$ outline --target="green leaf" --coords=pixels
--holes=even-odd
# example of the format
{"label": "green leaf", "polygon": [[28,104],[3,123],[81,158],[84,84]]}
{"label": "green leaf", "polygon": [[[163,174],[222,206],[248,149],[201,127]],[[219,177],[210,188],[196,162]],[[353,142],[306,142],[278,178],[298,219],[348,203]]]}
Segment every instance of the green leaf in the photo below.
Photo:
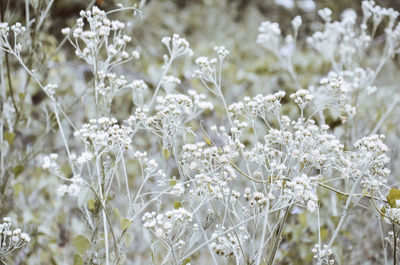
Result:
{"label": "green leaf", "polygon": [[324,228],[321,228],[320,231],[321,236],[321,240],[325,240],[327,238],[328,234],[328,229]]}
{"label": "green leaf", "polygon": [[23,101],[25,97],[25,93],[20,93],[18,94],[21,101]]}
{"label": "green leaf", "polygon": [[4,139],[9,143],[7,144],[12,145],[13,141],[14,141],[15,135],[13,132],[5,132],[4,135]]}
{"label": "green leaf", "polygon": [[22,165],[17,165],[17,166],[13,168],[14,177],[17,178],[19,174],[23,172],[24,168],[24,166]]}
{"label": "green leaf", "polygon": [[122,217],[117,208],[113,208],[113,213],[120,219],[122,219]]}
{"label": "green leaf", "polygon": [[382,207],[380,211],[381,217],[385,217],[386,212],[386,208],[384,207]]}
{"label": "green leaf", "polygon": [[18,195],[23,189],[23,185],[21,183],[17,183],[13,186],[14,192],[14,193],[17,197]]}
{"label": "green leaf", "polygon": [[131,244],[133,240],[133,234],[129,232],[128,231],[125,235],[124,240],[124,244],[126,248],[130,247]]}
{"label": "green leaf", "polygon": [[206,135],[204,136],[204,140],[206,143],[207,144],[211,146],[212,146],[212,143],[210,138]]}
{"label": "green leaf", "polygon": [[73,243],[72,243],[75,248],[76,248],[78,253],[82,255],[83,254],[89,249],[91,245],[89,240],[85,237],[81,235],[77,235],[73,240]]}
{"label": "green leaf", "polygon": [[83,265],[83,261],[82,257],[78,256],[80,255],[76,255],[74,256],[73,265]]}
{"label": "green leaf", "polygon": [[170,156],[171,155],[169,150],[167,149],[163,149],[163,154],[166,159],[168,159]]}
{"label": "green leaf", "polygon": [[389,204],[392,208],[397,208],[396,205],[396,201],[399,200],[400,200],[400,190],[398,189],[394,189],[394,188],[390,190],[388,195],[387,196],[387,200]]}
{"label": "green leaf", "polygon": [[90,198],[89,200],[88,198],[87,205],[88,209],[93,212],[96,210],[96,200],[94,198]]}
{"label": "green leaf", "polygon": [[182,265],[185,265],[191,263],[191,257],[188,258],[187,257],[184,261],[183,259]]}
{"label": "green leaf", "polygon": [[130,227],[131,223],[132,222],[128,219],[126,218],[122,218],[124,219],[120,219],[122,220],[120,221],[122,230],[126,230]]}
{"label": "green leaf", "polygon": [[175,186],[177,182],[176,180],[170,180],[169,184],[170,182],[170,186]]}
{"label": "green leaf", "polygon": [[181,202],[175,201],[174,204],[174,208],[177,209],[181,208],[182,206]]}

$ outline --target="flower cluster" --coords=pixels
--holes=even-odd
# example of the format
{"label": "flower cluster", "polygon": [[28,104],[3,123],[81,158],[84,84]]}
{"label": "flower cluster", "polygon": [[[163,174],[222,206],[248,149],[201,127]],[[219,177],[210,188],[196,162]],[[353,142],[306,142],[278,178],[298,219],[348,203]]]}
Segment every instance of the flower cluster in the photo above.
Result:
{"label": "flower cluster", "polygon": [[184,129],[183,125],[197,116],[204,111],[213,109],[213,104],[207,101],[205,101],[206,97],[204,94],[199,94],[193,90],[189,90],[188,95],[180,94],[169,94],[157,97],[156,114],[148,117],[145,119],[144,124],[147,128],[153,131],[163,139],[164,149],[169,148],[172,144],[173,140],[172,138],[176,136]]}
{"label": "flower cluster", "polygon": [[[72,30],[69,28],[63,28],[62,33],[68,36],[69,40],[76,50],[76,55],[84,60],[93,67],[93,72],[100,71],[108,72],[108,70],[111,66],[131,58],[138,58],[139,54],[136,50],[130,54],[126,51],[126,45],[131,41],[131,37],[122,34],[122,30],[125,28],[125,24],[117,20],[109,20],[106,15],[106,12],[93,5],[92,10],[84,11],[80,11],[80,17],[76,21],[76,28]],[[101,65],[95,66],[96,59],[102,48],[104,47],[108,60]],[[85,31],[85,19],[89,28]],[[71,31],[74,40],[70,39],[70,35]]]}
{"label": "flower cluster", "polygon": [[3,260],[6,256],[30,242],[30,238],[28,234],[23,232],[22,232],[20,228],[12,229],[11,217],[4,217],[3,219],[3,223],[0,223],[0,260]]}
{"label": "flower cluster", "polygon": [[178,85],[181,84],[181,80],[178,78],[174,76],[170,75],[167,75],[163,77],[161,81],[162,81],[162,85],[166,93],[170,93],[173,92]]}
{"label": "flower cluster", "polygon": [[262,22],[258,29],[259,33],[257,37],[257,43],[259,43],[272,52],[274,52],[278,51],[280,46],[281,40],[281,31],[278,23],[267,21],[263,21],[265,22]]}
{"label": "flower cluster", "polygon": [[250,188],[246,188],[245,191],[244,196],[245,200],[249,202],[250,206],[253,207],[258,206],[260,210],[261,211],[267,207],[269,206],[269,201],[273,200],[276,198],[275,197],[270,191],[267,196],[263,193],[258,191],[253,192],[253,194],[251,194]]}
{"label": "flower cluster", "polygon": [[307,90],[301,89],[290,95],[290,98],[294,99],[294,102],[299,105],[300,109],[304,109],[307,104],[313,99],[313,95]]}
{"label": "flower cluster", "polygon": [[[99,94],[103,96],[106,106],[109,107],[116,91],[126,86],[128,82],[123,75],[119,76],[111,72],[112,68],[118,65],[126,62],[134,58],[138,59],[140,55],[138,51],[128,52],[126,48],[131,41],[131,37],[122,33],[122,31],[125,27],[125,24],[117,20],[111,20],[107,18],[106,12],[95,6],[91,10],[81,11],[80,16],[76,21],[76,25],[75,29],[65,28],[62,31],[68,38],[74,48],[77,56],[85,60],[90,67],[95,77],[96,104],[97,103]],[[71,35],[72,30],[72,39]]]}
{"label": "flower cluster", "polygon": [[172,60],[182,55],[188,55],[190,58],[193,54],[193,52],[188,41],[184,38],[180,37],[180,35],[175,33],[176,34],[173,34],[172,38],[168,36],[162,38],[161,42],[166,46],[169,52],[169,58],[164,56],[164,61]]}
{"label": "flower cluster", "polygon": [[391,171],[385,166],[389,162],[389,158],[386,153],[388,152],[388,148],[383,142],[385,137],[382,135],[374,135],[372,136],[365,137],[355,142],[354,147],[358,150],[353,155],[357,160],[357,167],[353,169],[352,176],[355,179],[361,178],[361,183],[364,189],[369,190],[379,190],[381,186],[387,183],[387,179]]}
{"label": "flower cluster", "polygon": [[314,185],[310,177],[305,174],[300,175],[293,178],[293,179],[286,182],[284,190],[284,197],[293,202],[299,203],[306,206],[308,211],[313,212],[317,209],[318,198],[316,194]]}
{"label": "flower cluster", "polygon": [[257,117],[267,120],[270,113],[278,114],[280,110],[281,106],[280,100],[285,96],[285,91],[281,91],[271,94],[263,95],[259,94],[252,98],[248,97],[244,97],[242,101],[236,102],[230,105],[228,109],[231,115],[236,118],[241,117],[247,118],[254,123]]}
{"label": "flower cluster", "polygon": [[248,239],[249,238],[246,234],[243,229],[239,229],[237,233],[228,232],[227,234],[224,227],[217,227],[217,231],[214,232],[211,237],[212,237],[213,241],[210,246],[215,253],[220,256],[227,258],[234,257],[239,252],[240,248],[240,243]]}
{"label": "flower cluster", "polygon": [[215,66],[217,62],[217,61],[216,57],[210,60],[206,57],[202,56],[195,60],[196,65],[200,68],[196,70],[193,75],[194,78],[198,78],[204,81],[205,82],[215,83],[216,81],[215,70]]}
{"label": "flower cluster", "polygon": [[137,106],[143,106],[144,104],[144,95],[148,89],[148,85],[142,80],[133,80],[129,86],[132,88],[132,99],[133,103]]}
{"label": "flower cluster", "polygon": [[147,229],[151,230],[156,236],[163,239],[168,238],[176,240],[175,236],[179,237],[179,233],[182,228],[191,224],[192,222],[192,214],[183,208],[169,210],[162,214],[163,213],[158,214],[155,212],[147,212],[143,214],[142,218],[143,226]]}
{"label": "flower cluster", "polygon": [[[325,22],[325,26],[324,31],[315,32],[312,36],[307,39],[308,44],[328,59],[333,63],[334,68],[341,69],[343,65],[347,65],[351,64],[353,56],[362,50],[364,50],[371,43],[371,36],[365,33],[365,31],[357,34],[355,29],[357,14],[352,10],[346,10],[342,15],[342,20],[340,21],[330,22],[331,9],[322,9],[319,13]],[[336,58],[340,58],[337,61]]]}
{"label": "flower cluster", "polygon": [[56,90],[58,87],[58,85],[56,84],[47,84],[47,85],[43,87],[44,92],[52,99],[54,100],[55,96]]}
{"label": "flower cluster", "polygon": [[111,101],[117,91],[122,89],[123,88],[128,87],[128,82],[123,74],[118,76],[114,73],[108,72],[110,73],[107,73],[103,71],[99,71],[98,74],[99,79],[99,83],[97,84],[96,89],[99,93],[101,95],[108,98]]}
{"label": "flower cluster", "polygon": [[[214,125],[211,129],[219,138],[223,143],[222,147],[212,146],[208,146],[206,142],[200,142],[193,144],[185,144],[182,148],[182,158],[181,162],[183,166],[186,178],[195,180],[196,184],[193,190],[190,193],[203,196],[214,195],[221,199],[227,192],[229,195],[229,189],[227,189],[227,184],[236,178],[236,173],[231,163],[237,158],[244,147],[244,144],[238,139],[246,124],[237,121],[231,129],[231,135],[228,134],[222,126],[218,129]],[[207,143],[211,144],[211,139],[207,139]]]}
{"label": "flower cluster", "polygon": [[45,169],[52,169],[54,170],[58,169],[58,165],[56,161],[57,161],[58,155],[57,153],[53,153],[48,156],[43,157],[43,161],[42,168]]}
{"label": "flower cluster", "polygon": [[75,131],[74,135],[83,139],[88,146],[92,146],[94,150],[98,151],[102,149],[106,151],[125,149],[129,148],[132,142],[131,138],[132,130],[131,128],[123,125],[121,126],[117,124],[117,120],[113,118],[102,117],[98,119],[91,119],[88,124],[83,124],[81,129]]}
{"label": "flower cluster", "polygon": [[[8,23],[7,22],[4,22],[0,23],[0,48],[7,52],[12,53],[18,57],[20,56],[20,53],[22,49],[22,45],[18,42],[19,36],[23,34],[26,30],[26,27],[21,24],[20,22],[16,22],[15,24],[10,27]],[[9,33],[11,28],[11,32],[12,31],[14,40],[13,45],[10,44],[9,39]]]}
{"label": "flower cluster", "polygon": [[327,247],[329,246],[325,245],[322,247],[318,244],[316,244],[312,250],[312,251],[314,254],[314,259],[318,260],[320,263],[318,264],[322,264],[333,265],[334,263],[334,259],[330,257],[332,256],[332,250]]}
{"label": "flower cluster", "polygon": [[[223,46],[217,46],[213,48],[217,54],[217,58],[210,59],[204,56],[199,57],[194,61],[199,68],[194,71],[193,77],[201,80],[206,86],[210,90],[215,93],[216,93],[214,89],[209,87],[206,83],[211,83],[219,89],[220,89],[220,79],[217,75],[221,69],[221,65],[226,56],[229,55],[229,51]],[[216,68],[217,62],[219,67],[218,72]]]}
{"label": "flower cluster", "polygon": [[66,194],[67,194],[70,196],[77,197],[80,193],[82,187],[83,179],[79,177],[74,177],[70,179],[71,184],[67,185],[61,185],[57,190],[57,194],[62,197],[63,196]]}

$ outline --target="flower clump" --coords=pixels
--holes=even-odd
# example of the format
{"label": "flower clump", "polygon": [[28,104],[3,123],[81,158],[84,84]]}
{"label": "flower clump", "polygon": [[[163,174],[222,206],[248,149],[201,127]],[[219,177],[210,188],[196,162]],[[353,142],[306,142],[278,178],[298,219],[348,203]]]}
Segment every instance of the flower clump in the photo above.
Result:
{"label": "flower clump", "polygon": [[82,138],[88,146],[92,146],[96,150],[104,149],[109,151],[112,150],[128,149],[130,146],[132,141],[130,137],[132,130],[131,128],[126,126],[117,124],[117,119],[112,118],[103,117],[98,119],[91,119],[88,124],[83,124],[81,129],[77,130],[74,135]]}
{"label": "flower clump", "polygon": [[3,217],[3,223],[0,223],[0,260],[2,260],[11,253],[16,250],[21,248],[30,242],[30,236],[26,233],[22,232],[20,228],[12,229],[11,217]]}

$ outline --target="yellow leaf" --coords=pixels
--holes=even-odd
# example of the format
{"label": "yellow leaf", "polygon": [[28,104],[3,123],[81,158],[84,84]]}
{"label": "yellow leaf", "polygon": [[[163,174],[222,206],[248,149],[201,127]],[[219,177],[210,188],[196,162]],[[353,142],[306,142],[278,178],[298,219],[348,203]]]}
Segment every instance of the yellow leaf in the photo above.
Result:
{"label": "yellow leaf", "polygon": [[176,201],[175,203],[174,201],[174,208],[177,209],[181,208],[182,206],[181,202]]}
{"label": "yellow leaf", "polygon": [[212,146],[212,143],[210,138],[206,135],[204,136],[204,140],[206,143],[207,144],[211,146]]}
{"label": "yellow leaf", "polygon": [[72,243],[75,248],[77,249],[78,253],[82,255],[83,254],[89,249],[91,245],[89,240],[85,237],[81,235],[79,235],[74,238]]}
{"label": "yellow leaf", "polygon": [[387,196],[387,200],[389,204],[392,208],[397,208],[396,205],[396,201],[399,200],[400,200],[400,190],[398,189],[394,189],[394,188],[390,190],[388,195]]}
{"label": "yellow leaf", "polygon": [[14,193],[17,197],[18,195],[23,189],[23,185],[21,183],[17,183],[13,186],[14,192]]}
{"label": "yellow leaf", "polygon": [[120,219],[122,220],[120,221],[122,230],[126,230],[130,227],[131,223],[132,222],[128,219],[126,218],[122,218],[124,219]]}
{"label": "yellow leaf", "polygon": [[15,178],[18,177],[19,174],[23,172],[24,168],[24,166],[22,165],[18,165],[12,169],[14,174]]}
{"label": "yellow leaf", "polygon": [[7,144],[12,145],[13,141],[14,141],[15,135],[13,132],[5,132],[4,135],[4,139],[9,143]]}
{"label": "yellow leaf", "polygon": [[163,154],[166,159],[168,159],[170,156],[170,151],[167,149],[163,149]]}
{"label": "yellow leaf", "polygon": [[90,198],[87,202],[87,206],[90,211],[94,212],[96,209],[96,200],[94,198]]}

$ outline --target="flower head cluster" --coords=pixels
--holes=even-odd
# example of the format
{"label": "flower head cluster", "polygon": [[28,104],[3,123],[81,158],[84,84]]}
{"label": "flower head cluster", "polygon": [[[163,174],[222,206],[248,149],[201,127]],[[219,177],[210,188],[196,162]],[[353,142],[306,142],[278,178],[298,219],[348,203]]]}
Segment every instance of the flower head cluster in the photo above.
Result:
{"label": "flower head cluster", "polygon": [[57,153],[53,153],[48,156],[43,157],[43,161],[42,168],[45,169],[49,169],[56,170],[58,169],[58,165],[56,161],[58,157],[58,155]]}
{"label": "flower head cluster", "polygon": [[125,76],[124,75],[120,75],[118,76],[114,73],[109,72],[107,73],[104,71],[99,71],[98,73],[99,81],[97,84],[96,89],[99,93],[101,95],[109,99],[110,103],[114,96],[117,91],[122,89],[123,88],[128,87],[128,81],[127,81]]}
{"label": "flower head cluster", "polygon": [[[17,56],[19,56],[22,49],[22,46],[18,41],[19,36],[26,31],[26,27],[21,24],[20,22],[16,22],[15,24],[10,27],[7,22],[4,22],[0,23],[0,48],[6,51],[6,52],[13,53]],[[13,34],[14,42],[12,46],[9,41],[9,36],[10,28]]]}
{"label": "flower head cluster", "polygon": [[284,196],[288,199],[306,206],[308,211],[313,212],[317,209],[318,198],[316,194],[314,185],[310,178],[306,174],[302,174],[295,177],[291,180],[287,181],[284,190]]}
{"label": "flower head cluster", "polygon": [[22,232],[20,228],[13,229],[12,227],[11,218],[9,217],[4,217],[3,219],[3,223],[0,223],[0,260],[2,260],[8,255],[17,249],[18,249],[30,242],[30,238],[28,234],[23,232]]}
{"label": "flower head cluster", "polygon": [[243,230],[239,228],[237,233],[225,232],[225,227],[220,227],[222,228],[217,227],[217,231],[214,232],[211,237],[214,241],[210,245],[213,251],[219,256],[227,258],[233,257],[240,249],[240,243],[238,242],[243,242],[249,238]]}
{"label": "flower head cluster", "polygon": [[263,193],[258,191],[254,191],[251,195],[251,191],[250,188],[246,188],[244,193],[244,197],[247,202],[249,202],[250,206],[253,207],[259,207],[260,211],[261,211],[270,205],[269,204],[270,201],[275,199],[275,197],[271,192],[266,195]]}
{"label": "flower head cluster", "polygon": [[257,43],[258,43],[272,52],[275,52],[279,50],[279,46],[280,46],[282,36],[281,35],[281,31],[278,23],[267,21],[263,21],[265,22],[262,22],[258,29],[259,33],[257,37]]}
{"label": "flower head cluster", "polygon": [[192,223],[192,214],[183,208],[178,209],[169,210],[164,213],[148,212],[144,213],[142,217],[143,226],[147,229],[151,230],[158,237],[164,239],[174,239],[176,240],[175,236],[181,236],[180,230],[184,227]]}
{"label": "flower head cluster", "polygon": [[162,85],[166,93],[171,93],[180,83],[181,85],[181,81],[180,79],[176,77],[171,75],[167,75],[162,78]]}
{"label": "flower head cluster", "polygon": [[365,25],[368,20],[372,18],[373,26],[373,27],[377,27],[382,21],[385,17],[389,17],[389,24],[393,25],[393,24],[399,15],[399,13],[392,8],[385,8],[378,5],[376,5],[375,1],[371,0],[365,0],[367,1],[362,1],[361,8],[362,6],[363,18],[363,24]]}
{"label": "flower head cluster", "polygon": [[175,33],[176,34],[173,34],[172,38],[168,36],[162,38],[161,42],[166,46],[169,52],[169,58],[164,58],[167,59],[173,59],[178,57],[182,55],[188,55],[190,58],[193,54],[193,52],[188,41],[184,38],[180,37],[180,35]]}
{"label": "flower head cluster", "polygon": [[144,104],[143,107],[137,107],[133,115],[129,116],[129,118],[124,121],[129,127],[134,128],[139,128],[139,127],[142,123],[145,124],[146,124],[146,119],[148,118],[148,114],[149,110]]}
{"label": "flower head cluster", "polygon": [[54,100],[55,96],[55,92],[58,87],[58,85],[56,84],[47,84],[47,85],[43,87],[44,92],[52,99]]}
{"label": "flower head cluster", "polygon": [[227,184],[236,178],[236,173],[231,163],[239,154],[239,150],[244,146],[237,146],[238,142],[231,139],[230,143],[222,147],[211,146],[207,146],[205,142],[199,142],[195,144],[185,144],[182,148],[182,164],[187,177],[194,180],[196,184],[190,191],[191,194],[198,196],[216,196],[216,198],[221,199],[230,193],[230,189],[227,188]]}
{"label": "flower head cluster", "polygon": [[334,263],[334,259],[330,257],[332,256],[332,250],[327,247],[329,246],[325,245],[322,247],[318,244],[316,244],[312,250],[312,251],[314,254],[314,259],[316,259],[322,263],[319,264],[333,265]]}
{"label": "flower head cluster", "polygon": [[353,168],[352,176],[355,179],[361,178],[361,183],[364,189],[369,190],[379,190],[381,186],[387,183],[387,179],[390,171],[386,166],[389,162],[389,158],[386,153],[388,152],[388,148],[383,142],[385,137],[382,135],[375,135],[371,136],[365,137],[357,141],[354,145],[357,151],[352,156],[357,159],[356,168]]}
{"label": "flower head cluster", "polygon": [[310,168],[322,169],[326,169],[330,166],[337,167],[342,164],[344,155],[344,147],[336,137],[328,132],[329,127],[327,125],[317,126],[313,120],[308,120],[305,124],[301,118],[296,121],[290,121],[289,117],[283,116],[281,124],[282,128],[281,130],[275,129],[271,129],[265,137],[265,143],[263,148],[267,154],[268,153],[275,150],[280,146],[286,150],[285,152],[291,156],[291,158],[300,161]]}
{"label": "flower head cluster", "polygon": [[166,144],[165,148],[168,148],[171,143],[170,137],[175,136],[185,128],[182,125],[194,118],[202,112],[204,111],[213,109],[213,104],[205,100],[206,96],[203,94],[199,94],[193,90],[189,90],[188,95],[180,94],[169,94],[157,97],[156,114],[145,119],[145,126],[164,138],[164,144]]}
{"label": "flower head cluster", "polygon": [[[324,31],[315,32],[312,36],[307,39],[308,44],[328,59],[335,63],[334,67],[341,68],[341,66],[351,64],[353,56],[368,46],[371,41],[371,36],[370,36],[364,32],[358,33],[356,29],[356,20],[357,16],[355,12],[348,10],[343,13],[341,21],[330,22],[332,11],[326,8],[319,11],[319,14],[325,22],[325,26]],[[335,58],[339,58],[339,60],[334,62]]]}
{"label": "flower head cluster", "polygon": [[332,71],[325,77],[321,79],[318,87],[310,87],[310,90],[315,97],[314,104],[321,109],[327,108],[332,109],[338,109],[344,112],[344,115],[348,116],[352,116],[356,114],[356,106],[351,106],[354,104],[355,98],[360,97],[360,95],[369,95],[376,92],[377,88],[372,84],[374,80],[375,74],[374,70],[360,68],[358,67],[353,70],[349,70],[336,72]]}
{"label": "flower head cluster", "polygon": [[131,139],[132,129],[129,127],[123,125],[121,126],[117,124],[117,120],[113,118],[102,117],[98,119],[91,119],[88,124],[83,124],[81,129],[80,129],[73,134],[80,137],[84,140],[87,145],[92,146],[96,150],[103,149],[107,151],[113,150],[128,149],[132,141]]}
{"label": "flower head cluster", "polygon": [[[193,75],[194,78],[197,78],[206,83],[212,83],[217,86],[219,86],[218,82],[220,82],[220,80],[217,76],[217,70],[216,68],[217,62],[220,67],[227,54],[228,55],[231,53],[223,46],[217,46],[213,48],[215,49],[214,50],[217,54],[217,58],[214,58],[210,59],[204,56],[198,57],[195,61],[195,62],[198,67],[195,71]],[[207,88],[212,89],[208,87],[207,85]]]}
{"label": "flower head cluster", "polygon": [[216,72],[215,66],[217,62],[217,61],[216,57],[210,60],[206,57],[205,56],[201,56],[196,59],[195,62],[199,69],[196,70],[193,75],[194,78],[198,78],[206,82],[210,82],[211,83],[216,82],[215,70]]}
{"label": "flower head cluster", "polygon": [[225,58],[226,56],[230,54],[230,52],[224,47],[226,46],[218,46],[214,47],[214,50],[217,54],[218,59],[221,63]]}
{"label": "flower head cluster", "polygon": [[164,172],[160,169],[159,170],[159,166],[157,163],[154,159],[149,159],[146,151],[143,152],[137,151],[134,154],[134,156],[140,163],[144,170],[145,177],[148,178],[154,176],[158,176],[164,179],[166,176]]}
{"label": "flower head cluster", "polygon": [[290,98],[294,99],[294,102],[299,105],[300,109],[304,109],[307,104],[313,99],[313,95],[307,90],[303,89],[301,89],[290,95]]}
{"label": "flower head cluster", "polygon": [[259,94],[252,98],[248,97],[244,97],[243,100],[232,104],[228,107],[229,113],[230,111],[231,116],[238,117],[245,117],[249,119],[254,122],[258,116],[263,119],[267,119],[268,114],[273,113],[278,114],[281,107],[280,101],[285,95],[285,91],[280,91],[272,94],[263,95]]}
{"label": "flower head cluster", "polygon": [[397,205],[397,207],[393,207],[385,209],[384,218],[385,222],[389,224],[395,223],[400,224],[400,205]]}
{"label": "flower head cluster", "polygon": [[[76,28],[72,30],[69,28],[63,28],[62,33],[68,36],[68,39],[75,49],[76,55],[87,62],[96,78],[96,102],[98,94],[102,95],[108,101],[107,104],[110,104],[115,93],[119,89],[126,86],[127,82],[124,76],[118,76],[114,73],[110,72],[111,68],[134,58],[139,58],[139,53],[136,51],[129,53],[126,48],[127,44],[131,42],[131,37],[122,33],[122,31],[125,27],[125,24],[117,20],[111,20],[107,18],[105,11],[101,10],[94,5],[91,10],[81,11],[80,16],[76,21]],[[71,31],[73,40],[71,39]]]}
{"label": "flower head cluster", "polygon": [[144,105],[144,96],[146,92],[148,89],[148,85],[142,80],[133,80],[129,86],[132,88],[132,100],[135,105],[140,107]]}
{"label": "flower head cluster", "polygon": [[70,179],[71,183],[68,185],[61,185],[57,190],[57,194],[62,197],[63,196],[66,194],[70,195],[71,196],[76,197],[78,196],[80,192],[82,187],[83,179],[79,177],[74,177]]}

